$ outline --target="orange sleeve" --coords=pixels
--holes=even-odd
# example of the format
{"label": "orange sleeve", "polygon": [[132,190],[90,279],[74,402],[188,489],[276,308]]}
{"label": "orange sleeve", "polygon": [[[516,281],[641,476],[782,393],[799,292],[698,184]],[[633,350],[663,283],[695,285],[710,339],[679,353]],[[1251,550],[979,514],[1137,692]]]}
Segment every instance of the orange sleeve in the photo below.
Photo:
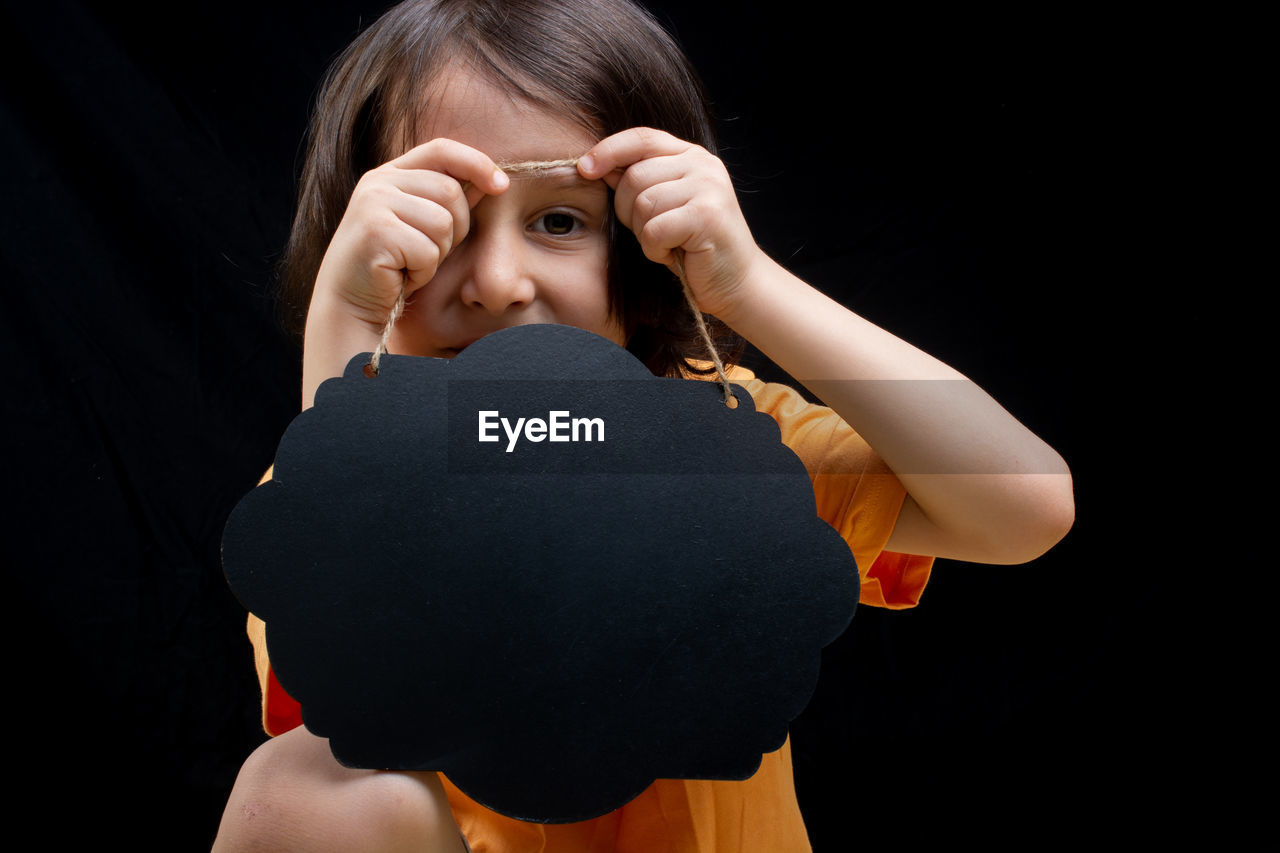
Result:
{"label": "orange sleeve", "polygon": [[758,411],[769,414],[779,425],[782,441],[800,457],[813,483],[818,515],[832,525],[851,548],[861,574],[861,603],[893,609],[915,607],[930,575],[934,558],[884,551],[906,496],[905,488],[876,452],[831,409],[807,402],[798,392],[784,385],[761,382],[748,371],[737,367],[729,376],[749,391]]}
{"label": "orange sleeve", "polygon": [[[247,633],[252,646],[262,698],[262,717],[264,730],[271,736],[280,735],[302,724],[300,705],[280,685],[271,667],[266,642],[266,624],[251,612],[247,620]],[[261,479],[259,485],[272,479],[273,465]]]}
{"label": "orange sleeve", "polygon": [[273,737],[282,734],[302,724],[300,704],[290,696],[279,683],[271,667],[267,651],[265,623],[253,614],[249,614],[247,630],[254,652],[260,687],[262,692],[262,719],[264,731]]}

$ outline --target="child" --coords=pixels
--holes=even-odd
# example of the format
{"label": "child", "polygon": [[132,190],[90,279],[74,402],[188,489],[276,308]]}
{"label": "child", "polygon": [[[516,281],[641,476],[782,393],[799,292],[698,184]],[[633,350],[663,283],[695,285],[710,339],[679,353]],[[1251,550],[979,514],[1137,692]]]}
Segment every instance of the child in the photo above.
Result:
{"label": "child", "polygon": [[[1074,513],[1070,477],[1059,456],[958,373],[824,297],[765,256],[752,238],[712,139],[711,123],[699,83],[669,35],[627,0],[410,0],[387,13],[347,49],[328,79],[317,110],[287,262],[286,294],[295,305],[307,304],[302,406],[357,353],[374,350],[402,291],[408,300],[390,340],[390,352],[449,358],[488,332],[524,323],[564,323],[588,329],[625,346],[657,373],[676,377],[704,370],[689,310],[667,267],[680,255],[696,303],[804,383],[831,408],[808,405],[796,392],[736,373],[761,411],[771,414],[812,475],[819,511],[847,540],[863,572],[863,601],[895,608],[915,604],[935,555],[988,563],[1018,563],[1041,555],[1069,529]],[[271,740],[246,761],[229,802],[214,850],[447,850],[506,851],[809,849],[793,790],[788,746],[764,758],[759,772],[747,781],[660,780],[624,808],[593,821],[547,826],[510,820],[477,806],[435,773],[360,771],[338,766],[324,741],[307,732],[270,672],[260,622],[251,619]],[[568,161],[568,165],[507,175],[502,167],[530,161]],[[864,382],[884,379],[952,381]]]}

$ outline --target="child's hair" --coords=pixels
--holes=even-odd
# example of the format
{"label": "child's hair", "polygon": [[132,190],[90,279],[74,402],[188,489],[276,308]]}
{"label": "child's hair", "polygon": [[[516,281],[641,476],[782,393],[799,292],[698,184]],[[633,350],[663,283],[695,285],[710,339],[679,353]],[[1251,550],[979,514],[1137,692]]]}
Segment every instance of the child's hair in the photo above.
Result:
{"label": "child's hair", "polygon": [[[361,175],[409,149],[425,109],[424,95],[434,77],[456,61],[538,106],[564,116],[601,137],[635,126],[653,127],[716,152],[713,121],[703,87],[684,54],[663,28],[645,11],[626,0],[406,0],[383,15],[339,56],[326,76],[312,121],[297,211],[282,266],[284,319],[291,332],[300,335],[320,262]],[[609,306],[627,335],[628,349],[658,375],[709,372],[688,364],[706,354],[679,284],[668,271],[646,259],[633,238],[616,239],[623,228],[610,214]],[[723,324],[711,323],[719,348],[736,350],[742,345]]]}

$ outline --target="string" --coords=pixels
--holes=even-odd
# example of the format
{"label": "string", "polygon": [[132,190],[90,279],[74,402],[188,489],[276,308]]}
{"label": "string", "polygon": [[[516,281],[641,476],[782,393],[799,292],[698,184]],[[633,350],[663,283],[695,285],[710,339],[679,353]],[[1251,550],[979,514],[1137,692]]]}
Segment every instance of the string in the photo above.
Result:
{"label": "string", "polygon": [[365,370],[366,375],[375,376],[379,373],[381,356],[387,352],[389,340],[396,322],[402,315],[405,307],[406,297],[405,289],[402,283],[398,297],[392,309],[377,346],[372,356],[370,363]]}
{"label": "string", "polygon": [[732,394],[723,363],[707,329],[704,318],[686,278],[684,263],[685,253],[683,249],[676,247],[672,252],[674,270],[681,284],[686,301],[690,308],[700,335],[714,365],[724,393],[724,401],[726,405],[731,405]]}
{"label": "string", "polygon": [[[695,320],[699,334],[714,365],[723,390],[725,405],[730,405],[732,394],[723,363],[707,329],[704,318],[686,278],[684,263],[685,253],[680,247],[672,250],[672,267],[682,286],[683,293]],[[563,168],[577,168],[578,158],[556,160],[503,162],[498,163],[499,168],[508,175],[526,175],[539,176]],[[402,283],[401,290],[370,362],[365,371],[367,375],[374,376],[378,374],[381,356],[387,352],[387,346],[395,324],[403,313],[405,305],[405,291]]]}
{"label": "string", "polygon": [[508,175],[530,175],[539,176],[552,171],[563,168],[576,168],[578,161],[577,157],[569,159],[536,161],[498,162],[498,168]]}

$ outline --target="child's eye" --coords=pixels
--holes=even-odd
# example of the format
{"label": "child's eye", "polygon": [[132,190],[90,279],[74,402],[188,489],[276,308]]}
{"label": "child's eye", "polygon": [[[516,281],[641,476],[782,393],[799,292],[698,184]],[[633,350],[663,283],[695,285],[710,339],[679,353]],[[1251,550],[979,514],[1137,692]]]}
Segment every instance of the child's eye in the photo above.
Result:
{"label": "child's eye", "polygon": [[562,212],[553,212],[542,215],[535,223],[535,230],[539,230],[555,236],[564,236],[570,234],[579,227],[579,221],[573,215]]}

